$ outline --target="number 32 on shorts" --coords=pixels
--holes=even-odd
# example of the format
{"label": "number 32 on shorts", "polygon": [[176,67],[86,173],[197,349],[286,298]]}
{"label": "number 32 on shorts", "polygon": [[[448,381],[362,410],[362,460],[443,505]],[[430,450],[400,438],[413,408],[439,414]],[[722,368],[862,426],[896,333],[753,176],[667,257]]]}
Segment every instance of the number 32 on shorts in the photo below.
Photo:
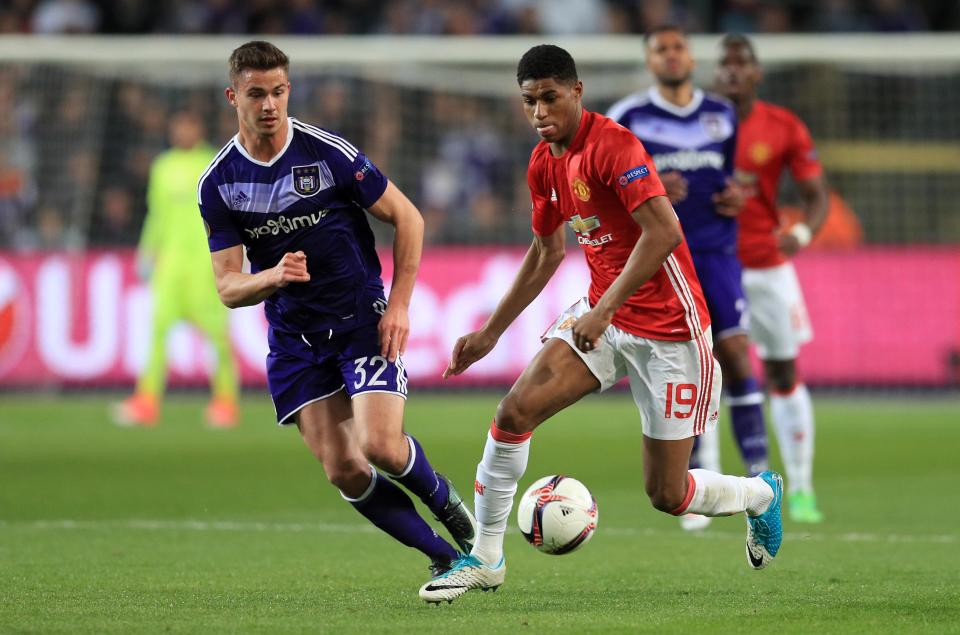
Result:
{"label": "number 32 on shorts", "polygon": [[[361,357],[354,360],[355,366],[356,379],[354,383],[354,388],[358,389],[366,387],[374,387],[387,386],[388,382],[380,377],[388,367],[389,363],[385,357],[377,355],[369,357]],[[368,369],[370,372],[368,376]]]}
{"label": "number 32 on shorts", "polygon": [[698,388],[695,384],[687,383],[673,384],[675,383],[666,383],[665,418],[675,417],[679,419],[684,419],[688,418],[693,414],[694,406],[697,400]]}

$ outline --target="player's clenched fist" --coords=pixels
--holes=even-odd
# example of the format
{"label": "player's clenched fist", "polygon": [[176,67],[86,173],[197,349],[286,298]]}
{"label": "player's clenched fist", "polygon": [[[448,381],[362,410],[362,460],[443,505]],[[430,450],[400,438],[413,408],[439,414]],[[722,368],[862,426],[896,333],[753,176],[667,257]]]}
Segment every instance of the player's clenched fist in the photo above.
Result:
{"label": "player's clenched fist", "polygon": [[310,280],[310,276],[307,270],[307,265],[306,256],[302,250],[295,252],[288,252],[284,254],[276,266],[272,268],[274,286],[280,288],[285,287],[292,282],[306,282]]}
{"label": "player's clenched fist", "polygon": [[716,207],[717,214],[728,217],[735,217],[740,213],[745,201],[745,197],[742,187],[733,180],[728,178],[725,189],[715,194],[712,199]]}

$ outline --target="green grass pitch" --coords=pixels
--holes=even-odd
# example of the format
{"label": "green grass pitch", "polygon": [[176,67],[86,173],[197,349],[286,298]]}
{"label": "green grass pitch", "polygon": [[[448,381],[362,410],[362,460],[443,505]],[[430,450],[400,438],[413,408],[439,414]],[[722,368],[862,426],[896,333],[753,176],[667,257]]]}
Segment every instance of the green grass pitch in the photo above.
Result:
{"label": "green grass pitch", "polygon": [[[528,547],[515,529],[506,537],[508,580],[497,593],[469,593],[453,605],[427,606],[416,594],[428,574],[426,559],[374,530],[339,497],[292,429],[276,429],[267,398],[257,394],[245,400],[242,425],[234,431],[211,431],[201,425],[202,397],[175,396],[167,401],[161,425],[154,429],[120,429],[107,422],[108,397],[13,396],[0,394],[0,633],[128,633],[132,632],[357,633],[960,633],[960,457],[960,409],[955,398],[817,399],[818,425],[816,480],[826,522],[815,527],[786,523],[786,537],[779,557],[766,571],[749,571],[744,554],[742,517],[719,519],[701,536],[683,534],[675,520],[651,509],[644,495],[639,466],[641,435],[636,411],[625,394],[593,397],[557,416],[535,434],[529,467],[519,489],[540,476],[560,472],[582,479],[597,496],[600,512],[598,533],[581,551],[562,557],[545,556]],[[421,439],[434,464],[468,493],[498,394],[475,395],[413,395],[407,411],[407,428]],[[738,470],[738,459],[725,432],[723,451],[726,470]]]}

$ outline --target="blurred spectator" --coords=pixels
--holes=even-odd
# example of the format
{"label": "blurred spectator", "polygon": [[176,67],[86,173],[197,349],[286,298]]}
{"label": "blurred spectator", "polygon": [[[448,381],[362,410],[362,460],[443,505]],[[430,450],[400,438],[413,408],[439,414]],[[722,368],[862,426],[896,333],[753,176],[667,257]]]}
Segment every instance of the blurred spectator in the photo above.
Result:
{"label": "blurred spectator", "polygon": [[37,157],[37,148],[34,140],[36,115],[32,99],[23,92],[23,83],[16,72],[0,72],[0,245],[14,246],[29,220],[29,215],[36,202],[37,189],[34,177]]}
{"label": "blurred spectator", "polygon": [[791,16],[787,8],[781,4],[777,3],[763,3],[758,10],[757,23],[757,30],[761,33],[787,33],[792,30],[791,23]]}
{"label": "blurred spectator", "polygon": [[129,191],[122,186],[112,185],[103,190],[98,207],[99,213],[94,219],[96,230],[91,236],[91,244],[96,245],[129,246],[135,245],[139,237],[141,222],[142,212],[135,215],[134,210],[133,199]]}
{"label": "blurred spectator", "polygon": [[286,22],[286,33],[293,35],[308,35],[319,34],[324,31],[324,21],[322,11],[313,0],[290,0]]}
{"label": "blurred spectator", "polygon": [[82,247],[85,243],[84,238],[78,229],[67,224],[63,215],[56,207],[45,205],[37,209],[35,227],[21,235],[16,245],[18,249],[37,250],[49,250],[76,249]]}
{"label": "blurred spectator", "polygon": [[34,0],[10,0],[0,5],[0,33],[28,33],[31,29],[31,20],[34,9]]}
{"label": "blurred spectator", "polygon": [[432,102],[432,120],[440,130],[435,158],[422,172],[421,205],[427,224],[428,238],[463,240],[476,236],[477,232],[496,230],[499,216],[508,207],[497,199],[497,183],[507,183],[512,168],[506,164],[501,132],[496,131],[474,99],[437,93]]}
{"label": "blurred spectator", "polygon": [[550,35],[561,35],[603,33],[608,30],[609,24],[607,4],[602,0],[501,0],[501,7],[515,14],[531,11],[535,19],[538,32]]}
{"label": "blurred spectator", "polygon": [[269,35],[282,35],[287,33],[285,16],[283,10],[278,10],[273,0],[246,0],[246,17],[245,32]]}
{"label": "blurred spectator", "polygon": [[97,32],[100,22],[100,13],[98,8],[92,3],[85,0],[43,0],[37,7],[33,15],[32,24],[32,30],[37,33],[46,34],[69,34],[92,33]]}
{"label": "blurred spectator", "polygon": [[918,7],[913,3],[906,3],[901,0],[871,0],[873,14],[872,25],[874,30],[884,32],[920,31],[928,28],[926,18]]}
{"label": "blurred spectator", "polygon": [[608,0],[609,22],[609,30],[618,33],[644,33],[658,26],[669,24],[677,25],[689,32],[702,32],[705,28],[705,24],[709,16],[701,15],[687,7],[685,3],[677,3],[672,0]]}
{"label": "blurred spectator", "polygon": [[246,26],[246,14],[230,0],[176,0],[169,4],[166,10],[167,14],[164,18],[164,30],[173,33],[199,33],[218,34],[241,33],[245,32]]}
{"label": "blurred spectator", "polygon": [[101,4],[103,8],[102,17],[101,32],[111,34],[146,34],[155,30],[161,19],[162,3],[150,2],[144,2],[140,0],[103,0]]}
{"label": "blurred spectator", "polygon": [[813,22],[814,30],[828,32],[856,32],[866,30],[867,25],[862,16],[857,13],[853,0],[824,0],[816,12],[816,16]]}

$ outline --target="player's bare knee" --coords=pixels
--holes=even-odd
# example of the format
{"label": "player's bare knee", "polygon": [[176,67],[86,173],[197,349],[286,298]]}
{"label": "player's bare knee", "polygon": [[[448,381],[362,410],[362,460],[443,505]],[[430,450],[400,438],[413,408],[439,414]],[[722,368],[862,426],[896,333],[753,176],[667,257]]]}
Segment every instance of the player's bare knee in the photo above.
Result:
{"label": "player's bare knee", "polygon": [[328,479],[332,485],[348,496],[355,497],[363,493],[370,481],[370,468],[365,462],[358,460],[346,460],[324,466]]}
{"label": "player's bare knee", "polygon": [[784,393],[789,392],[793,389],[796,383],[796,373],[794,365],[790,362],[768,362],[765,366],[766,379],[770,389],[776,392]]}
{"label": "player's bare knee", "polygon": [[367,441],[364,445],[363,452],[368,461],[377,467],[391,474],[398,474],[404,471],[409,458],[409,445],[403,434],[398,437],[389,439],[381,438]]}
{"label": "player's bare knee", "polygon": [[502,400],[498,406],[496,414],[496,423],[497,427],[506,432],[517,434],[523,434],[532,431],[539,422],[533,414],[516,398],[510,393]]}
{"label": "player's bare knee", "polygon": [[683,502],[686,493],[682,488],[657,484],[656,486],[647,488],[647,493],[653,507],[658,510],[666,513],[670,513],[677,509]]}

